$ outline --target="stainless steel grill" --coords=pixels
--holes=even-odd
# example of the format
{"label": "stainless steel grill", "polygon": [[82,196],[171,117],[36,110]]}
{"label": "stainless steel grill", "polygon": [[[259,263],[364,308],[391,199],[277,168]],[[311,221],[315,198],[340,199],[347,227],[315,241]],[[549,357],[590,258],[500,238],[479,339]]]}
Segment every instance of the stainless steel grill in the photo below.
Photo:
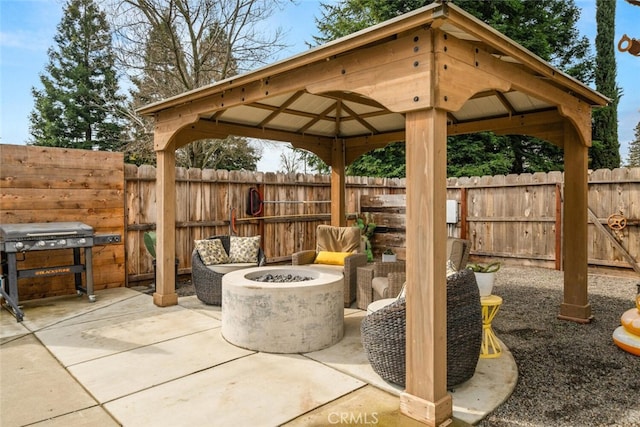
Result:
{"label": "stainless steel grill", "polygon": [[[75,274],[75,287],[77,292],[87,294],[90,302],[96,301],[93,289],[92,250],[94,243],[94,231],[92,227],[80,222],[53,222],[47,223],[6,224],[0,225],[0,251],[2,251],[2,281],[0,289],[0,293],[12,310],[19,322],[23,321],[24,314],[19,305],[18,286],[18,279],[32,277],[41,277],[68,274]],[[19,270],[18,263],[25,260],[27,252],[60,249],[73,249],[73,265],[51,266]],[[82,272],[85,272],[86,286],[82,285]],[[81,259],[80,249],[84,249],[84,265]]]}

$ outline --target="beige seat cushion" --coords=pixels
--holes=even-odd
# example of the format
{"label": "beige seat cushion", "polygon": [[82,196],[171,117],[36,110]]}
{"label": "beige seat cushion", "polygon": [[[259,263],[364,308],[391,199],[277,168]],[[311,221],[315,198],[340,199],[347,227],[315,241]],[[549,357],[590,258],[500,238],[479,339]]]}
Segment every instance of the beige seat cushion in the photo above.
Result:
{"label": "beige seat cushion", "polygon": [[456,270],[458,270],[465,267],[460,265],[461,264],[464,250],[464,246],[462,241],[457,239],[447,239],[447,249],[448,259],[451,260]]}
{"label": "beige seat cushion", "polygon": [[234,271],[247,268],[256,267],[258,266],[258,263],[229,263],[225,264],[220,264],[210,265],[206,267],[210,270],[220,274],[225,274]]}
{"label": "beige seat cushion", "polygon": [[374,300],[381,298],[391,297],[386,294],[389,286],[388,279],[385,275],[385,277],[374,277],[371,282],[371,285],[374,292]]}
{"label": "beige seat cushion", "polygon": [[387,299],[382,299],[375,301],[371,303],[367,306],[367,314],[370,314],[396,301],[398,299],[396,298],[385,298]]}

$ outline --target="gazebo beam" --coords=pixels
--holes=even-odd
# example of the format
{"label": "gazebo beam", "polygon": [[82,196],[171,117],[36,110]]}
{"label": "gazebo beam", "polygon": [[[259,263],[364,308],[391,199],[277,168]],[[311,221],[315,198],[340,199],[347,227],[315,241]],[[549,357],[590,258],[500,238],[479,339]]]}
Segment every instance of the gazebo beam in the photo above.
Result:
{"label": "gazebo beam", "polygon": [[484,119],[448,125],[448,135],[451,136],[490,131],[500,134],[528,134],[540,137],[541,134],[547,134],[552,132],[557,136],[562,136],[564,132],[564,119],[557,110],[549,110],[540,112],[519,114],[502,117]]}
{"label": "gazebo beam", "polygon": [[404,131],[385,133],[361,137],[349,138],[345,139],[346,145],[345,161],[347,165],[350,164],[363,154],[378,148],[383,148],[387,145],[394,142],[405,142],[405,131]]}
{"label": "gazebo beam", "polygon": [[309,67],[304,72],[313,74],[313,78],[307,77],[306,87],[309,93],[317,94],[340,91],[351,91],[374,99],[390,111],[397,112],[404,112],[430,107],[433,89],[424,81],[431,81],[433,56],[431,54],[431,36],[429,28],[422,28],[402,35],[383,44],[362,48],[328,60],[324,63]]}
{"label": "gazebo beam", "polygon": [[[454,4],[444,8],[443,12],[447,18],[445,22],[455,27],[463,28],[466,33],[494,48],[498,52],[513,59],[524,67],[540,75],[542,80],[546,79],[555,80],[559,85],[571,88],[571,93],[578,99],[593,99],[595,92],[572,77],[559,71],[550,64],[514,42],[506,36],[490,26],[486,26],[474,16]],[[607,100],[603,95],[597,94],[602,101]],[[494,58],[504,64],[504,61]],[[560,94],[554,90],[553,94]],[[564,93],[570,97],[569,93]]]}

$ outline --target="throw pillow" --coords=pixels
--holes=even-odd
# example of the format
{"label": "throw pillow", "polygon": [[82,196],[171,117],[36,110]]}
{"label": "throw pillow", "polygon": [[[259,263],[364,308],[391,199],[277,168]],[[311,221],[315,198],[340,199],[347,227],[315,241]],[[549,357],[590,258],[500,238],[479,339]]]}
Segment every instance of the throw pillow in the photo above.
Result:
{"label": "throw pillow", "polygon": [[319,251],[314,261],[315,264],[341,265],[344,265],[344,261],[346,257],[352,255],[354,252],[341,252]]}
{"label": "throw pillow", "polygon": [[230,236],[230,240],[229,263],[254,263],[258,262],[258,257],[261,236],[247,237]]}
{"label": "throw pillow", "polygon": [[196,240],[195,242],[196,248],[204,264],[207,265],[223,264],[228,262],[228,256],[220,239],[208,239],[204,240]]}

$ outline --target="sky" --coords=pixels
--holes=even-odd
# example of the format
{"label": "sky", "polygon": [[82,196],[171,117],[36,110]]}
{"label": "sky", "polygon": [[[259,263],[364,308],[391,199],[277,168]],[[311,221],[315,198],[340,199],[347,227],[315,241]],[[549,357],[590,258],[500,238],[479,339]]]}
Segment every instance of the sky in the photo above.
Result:
{"label": "sky", "polygon": [[[43,73],[48,62],[47,50],[55,44],[53,38],[61,18],[64,0],[0,0],[0,143],[11,144],[25,144],[29,137],[29,115],[33,109],[32,87],[42,88],[38,75]],[[621,156],[624,162],[628,155],[628,145],[634,138],[634,129],[640,120],[640,57],[616,50],[617,72],[617,82],[624,92],[618,108],[618,134],[621,147]],[[306,50],[306,42],[310,42],[316,33],[315,18],[321,17],[320,0],[296,0],[269,18],[269,26],[280,27],[287,32],[286,40],[290,48],[282,51],[277,59],[283,59]],[[622,0],[616,0],[616,22],[615,39],[616,43],[625,33],[631,38],[640,39],[640,8]],[[583,10],[577,27],[581,35],[586,35],[594,47],[596,33],[595,0],[576,0],[576,5]],[[263,158],[258,164],[258,171],[276,171],[280,166],[280,155],[283,151],[282,144],[264,146]]]}

